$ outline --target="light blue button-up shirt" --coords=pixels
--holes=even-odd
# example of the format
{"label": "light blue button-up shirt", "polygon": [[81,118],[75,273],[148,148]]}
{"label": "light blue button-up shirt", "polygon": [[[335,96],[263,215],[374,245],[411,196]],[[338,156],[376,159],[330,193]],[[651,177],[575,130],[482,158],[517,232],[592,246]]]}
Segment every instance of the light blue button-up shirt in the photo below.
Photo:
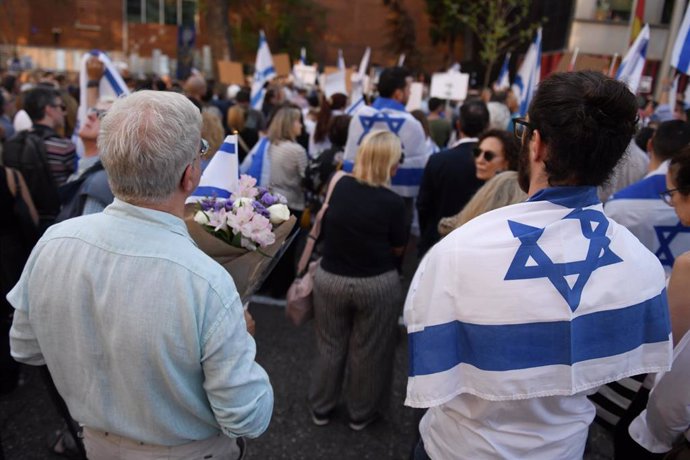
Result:
{"label": "light blue button-up shirt", "polygon": [[256,343],[247,332],[240,298],[229,274],[194,245],[182,220],[168,213],[142,208],[117,199],[101,213],[72,219],[51,227],[43,236],[29,258],[20,280],[7,297],[16,310],[10,335],[12,356],[18,361],[34,365],[47,364],[56,385],[75,419],[91,428],[114,433],[146,443],[170,446],[207,438],[221,431],[231,437],[260,435],[269,425],[273,406],[273,391],[266,373],[255,361]]}

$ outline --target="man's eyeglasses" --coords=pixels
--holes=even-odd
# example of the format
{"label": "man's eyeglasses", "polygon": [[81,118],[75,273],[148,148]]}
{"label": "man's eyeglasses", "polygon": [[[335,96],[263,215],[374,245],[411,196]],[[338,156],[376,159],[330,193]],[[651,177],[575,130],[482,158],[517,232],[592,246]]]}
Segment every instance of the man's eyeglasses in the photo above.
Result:
{"label": "man's eyeglasses", "polygon": [[207,153],[209,149],[209,145],[208,141],[202,138],[201,137],[199,152],[202,156],[203,155]]}
{"label": "man's eyeglasses", "polygon": [[491,162],[493,159],[498,157],[498,154],[494,152],[487,150],[483,150],[476,146],[473,150],[473,155],[475,159],[478,159],[482,154],[486,162]]}
{"label": "man's eyeglasses", "polygon": [[523,140],[522,139],[525,133],[529,130],[533,130],[535,129],[534,125],[530,124],[525,118],[517,118],[513,120],[514,135],[519,139]]}
{"label": "man's eyeglasses", "polygon": [[672,202],[673,194],[677,192],[682,193],[682,189],[676,188],[672,189],[668,189],[658,194],[664,202],[669,206],[673,206]]}
{"label": "man's eyeglasses", "polygon": [[94,115],[96,117],[100,120],[101,119],[102,119],[107,112],[107,110],[101,109],[95,108],[97,107],[93,107],[88,110],[87,115],[88,116]]}

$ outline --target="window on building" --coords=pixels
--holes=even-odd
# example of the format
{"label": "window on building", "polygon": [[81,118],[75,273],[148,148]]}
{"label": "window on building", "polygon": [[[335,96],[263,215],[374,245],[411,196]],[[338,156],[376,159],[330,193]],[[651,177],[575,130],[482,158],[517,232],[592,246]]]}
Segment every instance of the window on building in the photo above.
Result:
{"label": "window on building", "polygon": [[174,25],[194,25],[198,0],[126,0],[126,13],[128,22],[135,23],[154,23]]}
{"label": "window on building", "polygon": [[596,19],[602,21],[616,21],[625,22],[630,20],[632,9],[633,0],[597,0],[596,5]]}

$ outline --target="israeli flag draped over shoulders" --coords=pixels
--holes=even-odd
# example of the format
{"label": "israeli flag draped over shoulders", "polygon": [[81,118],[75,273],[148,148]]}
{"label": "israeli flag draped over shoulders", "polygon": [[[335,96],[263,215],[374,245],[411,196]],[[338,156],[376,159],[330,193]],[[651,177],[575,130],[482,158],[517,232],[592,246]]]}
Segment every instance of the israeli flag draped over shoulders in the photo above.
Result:
{"label": "israeli flag draped over shoulders", "polygon": [[251,91],[251,98],[250,103],[252,108],[260,110],[262,106],[265,93],[264,85],[276,75],[271,53],[263,29],[259,37],[259,44],[255,64],[255,71]]}
{"label": "israeli flag draped over shoulders", "polygon": [[240,166],[240,173],[249,175],[253,177],[257,180],[257,185],[267,187],[270,182],[270,156],[267,154],[270,146],[270,141],[268,137],[262,137],[259,140],[247,155]]}
{"label": "israeli flag draped over shoulders", "polygon": [[116,98],[131,94],[127,86],[113,63],[106,54],[98,50],[92,50],[82,56],[80,67],[79,79],[80,85],[80,103],[77,114],[77,120],[72,140],[78,147],[80,154],[83,152],[83,146],[78,136],[79,129],[84,122],[89,107],[87,107],[88,76],[86,70],[86,64],[88,59],[93,56],[97,57],[104,65],[104,74],[99,83],[98,91],[99,97],[111,97]]}
{"label": "israeli flag draped over shoulders", "polygon": [[345,148],[343,169],[349,172],[353,169],[357,151],[364,137],[373,130],[385,130],[390,131],[397,135],[401,141],[404,159],[392,181],[392,188],[395,192],[404,197],[416,197],[428,156],[424,131],[420,123],[410,114],[405,111],[405,107],[400,103],[392,99],[378,97],[372,106],[363,105],[354,114],[350,122],[347,142]]}
{"label": "israeli flag draped over shoulders", "polygon": [[640,32],[626,54],[618,69],[616,76],[616,80],[626,83],[632,93],[636,94],[638,89],[641,77],[645,66],[647,50],[650,37],[650,29],[647,23]]}
{"label": "israeli flag draped over shoulders", "polygon": [[219,149],[215,154],[202,174],[199,185],[189,198],[187,198],[186,203],[194,203],[206,197],[215,196],[219,198],[229,198],[231,193],[238,189],[239,175],[237,135],[228,135]]}
{"label": "israeli flag draped over shoulders", "polygon": [[411,284],[405,304],[404,315],[408,331],[410,358],[406,405],[414,407],[433,407],[444,403],[461,394],[471,394],[490,401],[515,400],[547,396],[573,395],[631,375],[668,370],[671,356],[670,327],[664,272],[654,255],[647,251],[631,233],[605,216],[594,187],[557,187],[543,190],[526,202],[489,212],[460,227],[433,247],[421,262]]}
{"label": "israeli flag draped over shoulders", "polygon": [[678,70],[686,74],[690,74],[690,6],[686,10],[686,11],[675,41],[672,53],[670,64]]}
{"label": "israeli flag draped over shoulders", "polygon": [[519,102],[519,112],[523,117],[527,112],[532,98],[540,81],[541,65],[541,53],[542,29],[539,28],[535,37],[527,52],[515,78],[512,89]]}

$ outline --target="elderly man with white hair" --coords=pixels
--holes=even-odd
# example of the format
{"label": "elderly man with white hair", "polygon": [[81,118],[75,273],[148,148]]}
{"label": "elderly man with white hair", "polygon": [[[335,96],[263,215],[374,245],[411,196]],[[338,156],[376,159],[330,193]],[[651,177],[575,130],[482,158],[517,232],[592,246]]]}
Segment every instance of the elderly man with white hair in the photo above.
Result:
{"label": "elderly man with white hair", "polygon": [[255,362],[255,342],[248,333],[240,297],[228,273],[196,247],[187,232],[183,217],[185,199],[198,185],[201,173],[200,154],[205,144],[201,138],[201,114],[186,97],[174,93],[142,91],[116,101],[101,124],[98,146],[116,200],[102,212],[69,220],[51,227],[37,244],[20,279],[7,298],[16,310],[10,336],[12,355],[18,361],[32,365],[46,364],[73,417],[84,425],[85,443],[89,459],[143,458],[198,459],[232,459],[241,457],[244,444],[242,437],[257,437],[267,428],[273,409],[273,391],[265,371]]}

